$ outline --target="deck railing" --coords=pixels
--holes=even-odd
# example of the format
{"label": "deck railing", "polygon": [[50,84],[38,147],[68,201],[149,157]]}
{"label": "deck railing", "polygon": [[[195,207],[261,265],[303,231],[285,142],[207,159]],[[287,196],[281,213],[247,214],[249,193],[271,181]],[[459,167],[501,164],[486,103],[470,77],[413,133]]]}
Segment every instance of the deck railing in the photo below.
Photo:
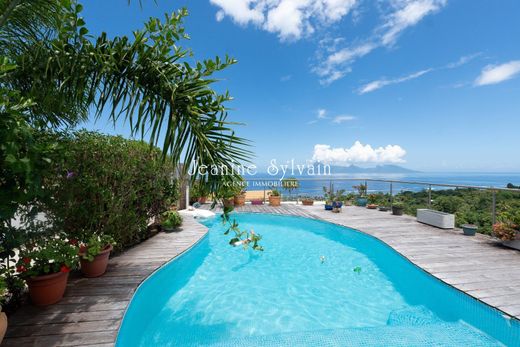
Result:
{"label": "deck railing", "polygon": [[[390,199],[389,204],[392,205],[394,196],[399,193],[405,191],[422,191],[426,190],[428,193],[427,206],[431,208],[432,202],[432,192],[438,188],[449,189],[470,189],[489,192],[492,197],[491,207],[492,223],[496,223],[497,213],[497,192],[506,191],[520,194],[520,189],[507,188],[503,187],[485,186],[436,182],[431,182],[389,179],[365,178],[303,178],[296,178],[299,187],[289,190],[283,188],[283,180],[275,179],[246,179],[246,190],[263,190],[264,202],[267,201],[269,191],[273,188],[281,189],[286,194],[282,194],[285,200],[295,200],[297,204],[302,196],[311,196],[315,197],[322,196],[323,192],[321,187],[317,188],[315,183],[319,183],[327,187],[332,187],[337,189],[341,189],[345,188],[345,183],[350,183],[351,187],[347,187],[346,191],[355,191],[351,183],[363,183],[367,188],[367,193],[388,193]],[[314,183],[314,185],[306,183]]]}

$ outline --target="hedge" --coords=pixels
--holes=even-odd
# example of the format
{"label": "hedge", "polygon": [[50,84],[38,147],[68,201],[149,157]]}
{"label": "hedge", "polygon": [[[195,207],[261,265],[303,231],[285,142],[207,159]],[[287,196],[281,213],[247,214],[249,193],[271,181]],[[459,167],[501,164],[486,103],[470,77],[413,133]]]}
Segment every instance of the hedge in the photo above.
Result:
{"label": "hedge", "polygon": [[93,132],[81,131],[80,132],[57,134],[45,134],[46,141],[55,141],[60,149],[52,162],[53,167],[52,174],[46,176],[43,181],[45,191],[48,198],[43,200],[41,207],[50,220],[53,229],[66,232],[70,237],[84,238],[94,233],[104,233],[112,236],[117,243],[116,248],[120,250],[142,241],[147,235],[147,226],[151,218],[165,211],[177,198],[177,188],[173,175],[174,169],[168,158],[162,160],[161,152],[144,142],[125,139],[119,136],[109,136]]}

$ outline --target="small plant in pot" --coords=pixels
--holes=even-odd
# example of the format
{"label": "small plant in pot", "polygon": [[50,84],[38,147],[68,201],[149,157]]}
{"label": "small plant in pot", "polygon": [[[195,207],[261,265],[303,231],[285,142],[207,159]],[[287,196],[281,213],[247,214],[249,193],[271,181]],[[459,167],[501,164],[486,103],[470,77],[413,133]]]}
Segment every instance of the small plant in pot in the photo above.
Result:
{"label": "small plant in pot", "polygon": [[520,209],[512,208],[508,206],[504,206],[504,212],[500,213],[498,217],[499,222],[493,225],[493,232],[495,236],[501,240],[503,245],[520,251]]}
{"label": "small plant in pot", "polygon": [[108,265],[109,257],[115,243],[114,239],[109,235],[97,234],[93,234],[85,241],[80,246],[79,253],[81,269],[82,274],[86,277],[92,278],[101,276],[105,273]]}
{"label": "small plant in pot", "polygon": [[478,217],[477,215],[473,213],[468,213],[465,219],[465,223],[461,225],[462,231],[463,229],[463,234],[467,236],[474,236],[476,233],[478,229],[477,220],[478,222]]}
{"label": "small plant in pot", "polygon": [[399,216],[403,215],[404,211],[404,204],[401,202],[395,202],[392,206],[392,214],[395,215]]}
{"label": "small plant in pot", "polygon": [[280,191],[274,188],[273,187],[269,196],[269,205],[272,206],[280,206],[281,204],[281,195]]}
{"label": "small plant in pot", "polygon": [[182,216],[176,211],[167,211],[162,214],[161,228],[166,232],[172,232],[176,230],[182,223]]}
{"label": "small plant in pot", "polygon": [[244,206],[245,204],[246,198],[246,194],[245,190],[241,190],[238,194],[234,196],[234,205],[237,206]]}
{"label": "small plant in pot", "polygon": [[66,287],[70,270],[77,266],[77,259],[78,249],[74,241],[71,242],[65,241],[63,235],[53,235],[34,242],[29,242],[22,246],[20,250],[20,256],[15,269],[26,282],[29,289],[29,295],[32,303],[38,306],[44,306],[53,304],[61,300],[65,292]]}
{"label": "small plant in pot", "polygon": [[358,191],[358,196],[356,199],[356,205],[359,206],[364,207],[367,205],[368,201],[366,197],[367,191],[367,185],[363,184],[360,184],[352,187]]}
{"label": "small plant in pot", "polygon": [[325,210],[329,210],[332,211],[333,209],[333,203],[334,197],[332,185],[327,189],[328,188],[324,186],[323,189],[324,194],[325,204],[324,206]]}
{"label": "small plant in pot", "polygon": [[302,197],[302,204],[305,206],[310,206],[314,204],[314,200],[312,198],[308,197],[304,197],[303,199]]}

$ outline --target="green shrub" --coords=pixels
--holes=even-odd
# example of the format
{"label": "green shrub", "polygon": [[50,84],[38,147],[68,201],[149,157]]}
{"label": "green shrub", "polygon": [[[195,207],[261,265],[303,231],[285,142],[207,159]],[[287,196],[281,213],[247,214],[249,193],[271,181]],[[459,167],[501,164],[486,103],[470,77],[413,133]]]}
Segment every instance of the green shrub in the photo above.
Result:
{"label": "green shrub", "polygon": [[176,228],[182,224],[182,216],[176,211],[167,211],[162,214],[163,219],[161,223],[163,227],[170,229],[172,229]]}
{"label": "green shrub", "polygon": [[42,200],[42,208],[52,222],[54,228],[64,232],[72,238],[83,240],[94,234],[112,235],[119,250],[139,242],[147,236],[146,228],[149,220],[166,210],[170,201],[176,197],[176,193],[172,186],[173,167],[167,157],[163,162],[160,151],[140,141],[128,140],[118,136],[108,136],[97,133],[81,131],[70,134],[53,135],[62,148],[62,154],[53,161],[54,173],[44,178],[47,199]]}

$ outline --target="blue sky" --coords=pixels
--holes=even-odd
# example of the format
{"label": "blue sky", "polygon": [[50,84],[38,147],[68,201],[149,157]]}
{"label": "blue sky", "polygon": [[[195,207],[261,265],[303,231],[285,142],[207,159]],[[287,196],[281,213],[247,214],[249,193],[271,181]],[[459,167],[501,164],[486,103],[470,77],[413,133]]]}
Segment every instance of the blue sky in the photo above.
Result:
{"label": "blue sky", "polygon": [[[216,85],[218,90],[228,89],[235,99],[228,106],[232,108],[229,119],[246,123],[237,133],[253,141],[257,164],[263,167],[274,157],[280,162],[294,158],[301,163],[314,158],[346,165],[352,163],[370,166],[386,163],[394,163],[424,171],[520,171],[520,46],[517,41],[520,36],[520,2],[515,0],[248,0],[146,1],[141,8],[137,0],[128,5],[128,0],[84,0],[84,16],[91,33],[107,32],[110,36],[131,34],[132,30],[141,29],[147,17],[159,17],[185,5],[191,13],[184,23],[192,40],[183,43],[193,49],[197,59],[229,54],[239,62],[219,75],[223,80]],[[128,130],[121,126],[115,128],[101,120],[85,127],[127,136]]]}

